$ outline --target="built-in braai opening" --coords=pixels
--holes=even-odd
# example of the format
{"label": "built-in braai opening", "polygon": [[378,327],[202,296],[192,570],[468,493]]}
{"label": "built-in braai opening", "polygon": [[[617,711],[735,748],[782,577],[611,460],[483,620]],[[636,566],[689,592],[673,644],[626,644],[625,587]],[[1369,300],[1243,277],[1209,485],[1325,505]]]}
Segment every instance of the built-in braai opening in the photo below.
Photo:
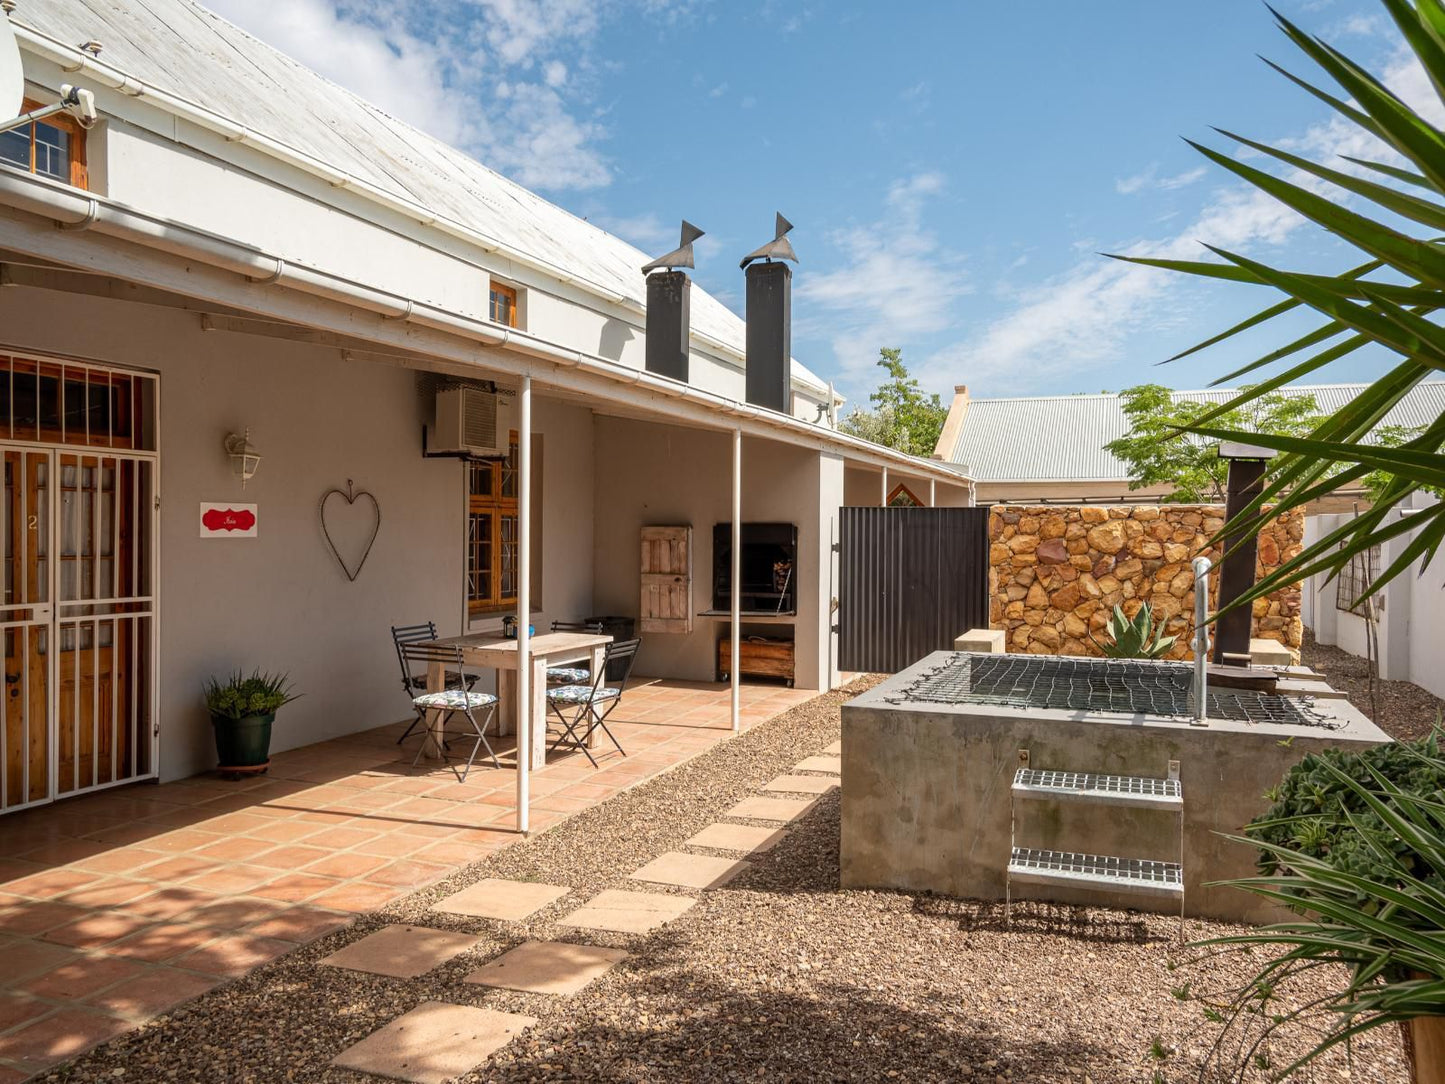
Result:
{"label": "built-in braai opening", "polygon": [[[743,613],[789,615],[797,610],[797,526],[789,523],[743,523],[741,527],[740,580],[740,607]],[[731,606],[731,574],[732,544],[730,523],[715,524],[713,539],[713,611],[728,612]]]}

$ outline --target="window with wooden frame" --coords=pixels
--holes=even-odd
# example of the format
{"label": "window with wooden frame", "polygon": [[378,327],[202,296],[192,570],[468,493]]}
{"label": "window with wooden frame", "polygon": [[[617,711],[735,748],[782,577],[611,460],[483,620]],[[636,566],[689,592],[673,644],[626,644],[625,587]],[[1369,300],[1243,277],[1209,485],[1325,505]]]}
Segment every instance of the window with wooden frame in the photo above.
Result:
{"label": "window with wooden frame", "polygon": [[518,296],[515,288],[492,281],[490,286],[489,319],[493,322],[509,327],[518,327]]}
{"label": "window with wooden frame", "polygon": [[[468,463],[467,603],[469,616],[513,610],[517,603],[519,579],[520,525],[518,502],[518,433],[511,431],[506,458]],[[542,491],[540,435],[533,438],[533,605],[540,605],[540,532]]]}
{"label": "window with wooden frame", "polygon": [[[0,161],[81,189],[88,189],[88,171],[86,161],[86,132],[76,120],[63,114],[55,114],[45,119],[0,133]],[[26,99],[21,112],[29,112],[42,108],[42,103]]]}

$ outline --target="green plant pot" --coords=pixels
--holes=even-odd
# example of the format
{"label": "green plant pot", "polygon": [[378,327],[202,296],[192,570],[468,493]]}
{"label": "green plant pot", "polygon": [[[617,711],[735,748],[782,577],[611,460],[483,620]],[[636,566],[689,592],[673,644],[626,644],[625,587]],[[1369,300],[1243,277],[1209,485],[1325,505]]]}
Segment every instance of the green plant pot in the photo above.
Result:
{"label": "green plant pot", "polygon": [[276,716],[272,714],[250,716],[237,720],[215,715],[211,716],[219,767],[221,771],[258,770],[269,764],[269,748],[272,726]]}

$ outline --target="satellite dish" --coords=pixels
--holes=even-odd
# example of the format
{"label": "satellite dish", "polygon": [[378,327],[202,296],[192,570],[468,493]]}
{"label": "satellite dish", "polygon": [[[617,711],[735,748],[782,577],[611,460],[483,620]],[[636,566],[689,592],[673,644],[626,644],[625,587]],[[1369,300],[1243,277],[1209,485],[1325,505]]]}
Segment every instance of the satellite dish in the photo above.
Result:
{"label": "satellite dish", "polygon": [[0,121],[13,119],[20,115],[24,97],[24,77],[20,54],[8,16],[0,16]]}

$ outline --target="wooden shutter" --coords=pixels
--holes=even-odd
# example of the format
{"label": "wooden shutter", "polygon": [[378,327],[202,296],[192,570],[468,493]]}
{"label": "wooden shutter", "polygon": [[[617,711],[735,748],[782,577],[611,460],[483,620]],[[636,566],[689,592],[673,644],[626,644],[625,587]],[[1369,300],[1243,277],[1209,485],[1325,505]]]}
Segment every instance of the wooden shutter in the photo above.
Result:
{"label": "wooden shutter", "polygon": [[668,526],[664,527],[644,527],[641,532],[641,579],[640,632],[684,634],[693,632],[692,575],[692,528],[688,526]]}

